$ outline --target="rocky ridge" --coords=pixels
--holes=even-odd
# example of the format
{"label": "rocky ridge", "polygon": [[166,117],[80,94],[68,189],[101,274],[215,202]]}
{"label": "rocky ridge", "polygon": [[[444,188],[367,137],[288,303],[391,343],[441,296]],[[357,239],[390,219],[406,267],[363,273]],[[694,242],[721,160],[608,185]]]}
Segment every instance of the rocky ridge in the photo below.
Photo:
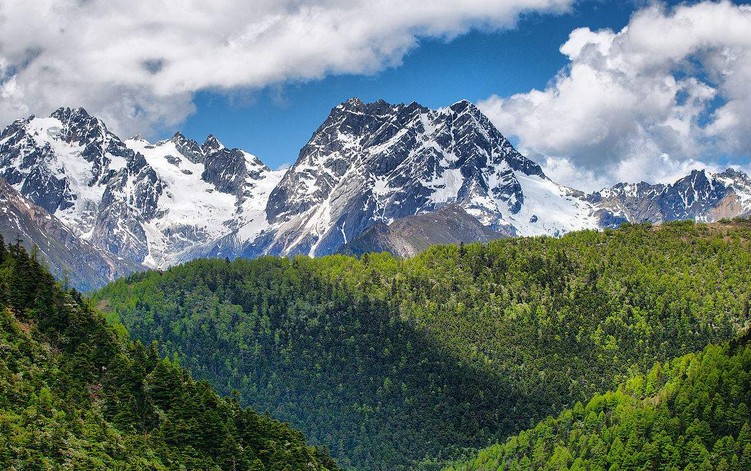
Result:
{"label": "rocky ridge", "polygon": [[[436,111],[417,104],[364,103],[355,97],[335,107],[300,152],[297,162],[287,170],[271,170],[250,152],[227,148],[211,134],[201,145],[177,132],[172,138],[152,144],[140,137],[123,141],[83,109],[60,108],[47,118],[31,117],[14,122],[0,133],[0,175],[16,193],[57,220],[69,233],[113,260],[123,260],[135,267],[162,268],[201,256],[253,257],[265,254],[321,256],[343,250],[388,250],[406,257],[430,244],[519,235],[560,235],[573,230],[616,227],[624,222],[660,222],[683,219],[711,222],[726,217],[747,216],[751,211],[751,178],[732,168],[720,173],[698,170],[672,184],[622,183],[589,195],[550,181],[540,166],[520,154],[474,105],[464,100]],[[436,224],[422,215],[436,215]]]}

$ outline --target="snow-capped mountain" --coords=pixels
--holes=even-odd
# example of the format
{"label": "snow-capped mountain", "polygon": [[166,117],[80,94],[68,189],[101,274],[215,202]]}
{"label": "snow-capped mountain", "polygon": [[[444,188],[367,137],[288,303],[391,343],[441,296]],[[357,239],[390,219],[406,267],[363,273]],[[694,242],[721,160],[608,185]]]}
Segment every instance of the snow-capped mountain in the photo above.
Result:
{"label": "snow-capped mountain", "polygon": [[0,175],[24,196],[54,215],[85,240],[130,260],[141,262],[147,254],[147,244],[142,226],[143,221],[155,216],[155,205],[163,187],[154,172],[146,164],[142,156],[136,154],[116,136],[109,132],[102,121],[89,115],[82,109],[60,108],[47,118],[32,117],[14,122],[0,134]]}
{"label": "snow-capped mountain", "polygon": [[17,121],[4,129],[0,137],[0,176],[35,203],[73,227],[85,227],[89,233],[96,224],[99,204],[109,183],[118,172],[122,172],[134,158],[132,152],[115,136],[107,132],[103,122],[86,114],[84,110],[59,109],[46,119],[33,117]]}
{"label": "snow-capped mountain", "polygon": [[[537,164],[521,155],[475,106],[465,100],[435,111],[415,103],[394,105],[381,101],[367,104],[355,98],[336,106],[301,151],[295,164],[286,171],[273,171],[247,151],[227,148],[211,135],[201,144],[178,133],[171,138],[153,144],[139,137],[124,141],[107,130],[105,123],[80,109],[61,108],[46,118],[29,117],[15,122],[0,132],[0,176],[19,194],[59,221],[73,236],[118,260],[160,268],[201,256],[253,257],[263,254],[330,254],[346,246],[364,252],[370,242],[412,253],[427,244],[450,240],[488,240],[498,235],[558,235],[577,229],[615,227],[626,221],[660,222],[688,218],[707,222],[751,213],[751,178],[733,169],[720,173],[697,171],[673,184],[622,184],[588,195],[551,181]],[[449,229],[436,231],[428,227],[434,219]]]}
{"label": "snow-capped mountain", "polygon": [[60,108],[47,118],[32,117],[12,123],[0,135],[0,175],[22,195],[57,217],[82,239],[121,257],[153,267],[163,267],[188,259],[194,250],[220,238],[244,224],[264,220],[265,196],[281,178],[280,172],[273,172],[252,155],[237,149],[228,149],[211,135],[202,146],[177,134],[171,139],[153,145],[140,138],[125,142],[107,130],[105,124],[82,109]]}
{"label": "snow-capped mountain", "polygon": [[468,101],[460,101],[447,108],[432,110],[417,104],[392,105],[382,101],[366,104],[356,98],[337,106],[303,149],[297,161],[271,193],[267,207],[268,221],[275,228],[261,247],[263,251],[276,254],[301,253],[315,255],[331,253],[375,223],[389,223],[400,218],[433,211],[450,204],[456,204],[490,228],[516,234],[555,234],[596,225],[590,203],[582,199],[583,194],[557,184],[548,179],[538,165],[518,153],[481,112]]}
{"label": "snow-capped mountain", "polygon": [[643,182],[636,184],[620,183],[610,188],[588,195],[587,200],[593,203],[600,211],[609,212],[612,227],[621,222],[648,222],[659,223],[668,221],[690,219],[703,222],[714,222],[720,219],[740,216],[747,217],[751,212],[751,180],[745,173],[732,169],[728,169],[720,173],[715,173],[705,170],[695,170],[689,175],[671,184],[657,184],[653,185]]}
{"label": "snow-capped mountain", "polygon": [[272,171],[253,155],[238,149],[228,149],[213,136],[209,136],[202,146],[178,133],[170,139],[152,144],[141,138],[127,140],[126,145],[144,158],[150,168],[154,170],[164,188],[155,208],[155,217],[150,218],[143,224],[149,243],[149,250],[145,263],[152,266],[164,267],[202,255],[205,246],[234,233],[242,227],[247,240],[255,237],[254,231],[260,232],[266,228],[265,206],[269,194],[282,177],[284,171]]}

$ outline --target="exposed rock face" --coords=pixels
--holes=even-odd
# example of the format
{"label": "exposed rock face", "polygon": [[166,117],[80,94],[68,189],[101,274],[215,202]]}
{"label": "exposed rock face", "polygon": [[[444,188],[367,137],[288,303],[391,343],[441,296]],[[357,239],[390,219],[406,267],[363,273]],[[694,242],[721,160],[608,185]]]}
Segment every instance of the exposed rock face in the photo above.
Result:
{"label": "exposed rock face", "polygon": [[659,184],[653,185],[643,182],[636,184],[619,183],[611,188],[588,195],[587,199],[602,210],[608,211],[620,220],[632,222],[650,222],[657,223],[676,220],[689,219],[706,222],[713,222],[725,217],[748,216],[751,211],[751,180],[745,173],[732,169],[728,169],[723,172],[714,174],[705,170],[695,170],[689,175],[669,185]]}
{"label": "exposed rock face", "polygon": [[43,208],[32,203],[4,181],[0,179],[0,233],[6,241],[12,243],[19,240],[30,252],[35,245],[37,254],[48,264],[53,274],[60,279],[68,279],[70,285],[82,291],[86,291],[100,287],[107,282],[136,271],[145,269],[145,267],[115,256],[108,252],[95,247],[92,243],[81,239],[60,221]]}
{"label": "exposed rock face", "polygon": [[[235,195],[242,197],[246,188],[246,178],[257,180],[270,170],[258,159],[244,152],[238,149],[226,149],[214,136],[210,136],[201,148],[205,169],[201,176],[203,180],[214,185],[218,191]],[[252,196],[247,192],[244,196]]]}
{"label": "exposed rock face", "polygon": [[366,230],[356,238],[341,247],[338,252],[358,256],[368,252],[387,252],[400,257],[411,257],[435,244],[453,244],[479,242],[486,242],[509,236],[510,235],[494,231],[481,223],[457,205],[451,205],[432,212],[398,219],[389,225],[382,223],[377,223]]}
{"label": "exposed rock face", "polygon": [[[393,105],[381,101],[369,104],[353,99],[336,107],[301,152],[298,160],[271,194],[267,207],[269,222],[279,228],[266,250],[271,253],[307,253],[314,255],[330,253],[375,223],[386,223],[412,215],[432,212],[450,204],[457,204],[487,227],[514,233],[524,233],[519,223],[526,227],[532,215],[524,211],[526,194],[523,179],[534,196],[546,195],[567,207],[567,213],[579,213],[585,219],[590,208],[586,202],[566,198],[575,192],[550,182],[538,165],[519,154],[478,109],[468,101],[460,101],[445,109],[431,110],[417,104]],[[549,218],[539,224],[541,232],[553,231],[564,232],[578,227],[581,221],[577,219],[554,221]]]}

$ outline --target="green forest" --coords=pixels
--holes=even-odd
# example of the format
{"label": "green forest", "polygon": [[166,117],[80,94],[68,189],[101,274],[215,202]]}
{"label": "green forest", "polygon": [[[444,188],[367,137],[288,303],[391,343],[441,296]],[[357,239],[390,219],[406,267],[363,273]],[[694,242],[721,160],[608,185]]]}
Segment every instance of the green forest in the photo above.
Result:
{"label": "green forest", "polygon": [[749,423],[751,402],[751,336],[747,333],[743,338],[720,346],[710,346],[698,354],[689,354],[664,364],[656,363],[646,375],[636,375],[612,392],[594,395],[585,405],[580,402],[560,413],[556,418],[548,417],[533,428],[510,438],[502,445],[495,445],[481,452],[471,461],[447,467],[445,471],[524,470],[626,470],[745,471],[751,469],[751,427]]}
{"label": "green forest", "polygon": [[[751,301],[751,224],[745,220],[709,225],[684,222],[659,225],[629,225],[617,230],[576,232],[560,238],[514,238],[489,243],[434,247],[412,259],[400,260],[385,254],[367,254],[358,259],[343,256],[194,261],[162,272],[147,272],[114,282],[95,294],[93,300],[118,330],[126,330],[147,345],[158,339],[161,354],[175,359],[197,377],[210,382],[222,395],[237,390],[237,402],[291,423],[316,444],[326,444],[341,467],[361,470],[440,469],[455,460],[469,459],[477,449],[499,442],[569,408],[577,414],[582,403],[596,413],[597,423],[590,426],[606,430],[628,421],[589,401],[598,392],[616,390],[617,400],[636,408],[636,398],[653,396],[671,383],[672,366],[637,393],[637,379],[678,358],[733,339],[748,326]],[[713,451],[712,437],[732,436],[731,429],[712,423],[703,449]],[[530,458],[538,464],[558,458],[548,445]],[[573,464],[581,447],[568,444],[571,435],[561,435],[560,448],[566,448]],[[674,444],[689,432],[675,427],[669,430]],[[503,451],[503,463],[517,459]],[[621,469],[668,469],[625,466]],[[610,434],[620,437],[626,432],[614,429]],[[733,415],[745,412],[734,404]]]}
{"label": "green forest", "polygon": [[181,469],[222,470],[333,470],[337,468],[325,449],[306,445],[303,435],[285,424],[240,406],[237,397],[221,398],[206,381],[195,381],[175,360],[160,357],[156,345],[131,341],[122,326],[112,328],[78,292],[61,288],[32,252],[28,254],[20,244],[6,245],[0,238],[0,469],[17,470],[73,469],[78,470],[177,470]]}

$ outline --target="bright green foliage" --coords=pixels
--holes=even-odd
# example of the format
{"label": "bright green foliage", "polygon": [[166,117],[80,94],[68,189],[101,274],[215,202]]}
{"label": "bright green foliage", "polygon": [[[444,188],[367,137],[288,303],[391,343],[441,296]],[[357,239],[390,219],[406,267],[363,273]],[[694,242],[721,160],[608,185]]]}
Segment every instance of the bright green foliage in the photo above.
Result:
{"label": "bright green foliage", "polygon": [[[438,246],[410,260],[398,260],[385,254],[367,254],[359,260],[347,257],[197,261],[167,271],[142,274],[111,284],[95,296],[108,307],[112,322],[122,322],[139,340],[161,339],[166,354],[176,353],[186,367],[224,392],[237,388],[244,402],[291,423],[317,442],[327,443],[342,466],[364,469],[434,468],[469,449],[500,440],[599,391],[606,390],[653,365],[731,338],[748,322],[751,290],[751,227],[747,221],[712,226],[678,223],[659,226],[628,226],[616,231],[572,233],[562,238],[525,238],[462,246]],[[645,391],[657,391],[656,377],[645,377]],[[582,420],[595,425],[600,415],[587,414]],[[569,460],[565,449],[559,449],[556,462]]]}
{"label": "bright green foliage", "polygon": [[5,246],[0,238],[0,469],[34,470],[49,469],[97,470],[101,469],[164,470],[169,469],[236,470],[316,470],[337,469],[326,452],[306,445],[302,435],[284,424],[241,407],[236,399],[221,399],[206,382],[195,381],[173,361],[159,359],[155,345],[148,348],[129,340],[126,331],[108,326],[104,318],[92,310],[76,291],[62,291],[49,273],[19,245]]}
{"label": "bright green foliage", "polygon": [[[473,460],[447,467],[446,471],[503,470],[523,469],[552,470],[706,470],[745,471],[749,469],[748,452],[751,436],[750,415],[751,397],[751,336],[747,333],[744,338],[721,346],[710,346],[698,354],[690,354],[653,368],[648,375],[635,376],[613,392],[595,395],[584,407],[579,402],[575,408],[564,411],[556,418],[548,417],[532,429],[510,438],[503,445],[495,445],[480,452]],[[651,381],[654,388],[650,393],[646,385]]]}

